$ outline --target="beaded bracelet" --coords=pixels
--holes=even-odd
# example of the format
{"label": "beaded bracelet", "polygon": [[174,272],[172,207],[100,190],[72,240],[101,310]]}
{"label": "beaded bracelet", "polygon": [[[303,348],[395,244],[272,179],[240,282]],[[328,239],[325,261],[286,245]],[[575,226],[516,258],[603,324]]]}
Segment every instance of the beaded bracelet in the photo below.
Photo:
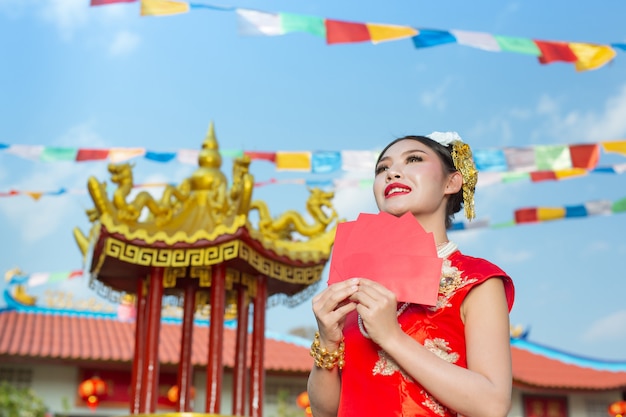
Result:
{"label": "beaded bracelet", "polygon": [[342,369],[345,363],[344,357],[345,345],[343,339],[342,339],[337,350],[330,352],[325,348],[321,347],[320,340],[320,333],[316,331],[314,340],[311,346],[310,354],[314,359],[315,365],[320,368],[323,368],[327,370],[332,370],[336,366],[340,369]]}

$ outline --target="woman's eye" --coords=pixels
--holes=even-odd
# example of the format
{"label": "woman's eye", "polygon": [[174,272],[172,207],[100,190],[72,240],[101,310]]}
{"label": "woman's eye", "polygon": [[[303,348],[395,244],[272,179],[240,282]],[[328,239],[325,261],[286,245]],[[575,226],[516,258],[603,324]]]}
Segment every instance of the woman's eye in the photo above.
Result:
{"label": "woman's eye", "polygon": [[418,162],[423,160],[420,156],[412,155],[414,156],[409,156],[407,159],[407,163],[409,163]]}
{"label": "woman's eye", "polygon": [[380,174],[380,173],[385,171],[389,168],[388,167],[384,165],[379,165],[381,166],[376,167],[375,172],[376,175]]}

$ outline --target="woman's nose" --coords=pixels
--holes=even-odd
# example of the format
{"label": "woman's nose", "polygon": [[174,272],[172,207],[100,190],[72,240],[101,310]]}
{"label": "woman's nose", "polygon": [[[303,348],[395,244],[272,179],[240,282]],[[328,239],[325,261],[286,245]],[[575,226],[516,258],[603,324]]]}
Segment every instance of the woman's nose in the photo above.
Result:
{"label": "woman's nose", "polygon": [[397,179],[401,177],[401,171],[394,165],[393,165],[389,167],[387,171],[387,178],[390,179]]}

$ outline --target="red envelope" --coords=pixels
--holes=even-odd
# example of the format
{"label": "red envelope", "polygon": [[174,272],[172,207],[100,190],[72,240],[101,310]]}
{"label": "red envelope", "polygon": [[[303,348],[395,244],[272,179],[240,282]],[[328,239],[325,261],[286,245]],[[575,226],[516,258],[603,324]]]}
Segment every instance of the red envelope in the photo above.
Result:
{"label": "red envelope", "polygon": [[436,305],[443,260],[438,257],[433,234],[425,231],[414,217],[409,213],[399,217],[382,212],[378,214],[360,214],[355,221],[338,224],[330,265],[328,285],[354,277],[364,277],[380,283],[395,293],[399,301],[431,305]]}

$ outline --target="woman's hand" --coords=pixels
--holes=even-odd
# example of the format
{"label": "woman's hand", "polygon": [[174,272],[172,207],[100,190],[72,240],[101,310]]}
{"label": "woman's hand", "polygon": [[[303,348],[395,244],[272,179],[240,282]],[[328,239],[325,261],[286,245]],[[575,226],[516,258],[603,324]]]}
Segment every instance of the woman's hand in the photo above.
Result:
{"label": "woman's hand", "polygon": [[360,278],[358,290],[350,299],[358,303],[356,308],[361,317],[364,326],[370,338],[376,343],[383,346],[383,341],[387,341],[394,336],[395,331],[401,332],[397,317],[397,298],[395,294],[380,283],[367,279]]}
{"label": "woman's hand", "polygon": [[343,333],[342,333],[346,315],[356,308],[356,303],[350,299],[358,291],[360,278],[353,278],[348,280],[336,283],[331,285],[313,298],[312,305],[313,311],[316,318],[320,334],[320,344],[331,351],[338,347],[343,338]]}

